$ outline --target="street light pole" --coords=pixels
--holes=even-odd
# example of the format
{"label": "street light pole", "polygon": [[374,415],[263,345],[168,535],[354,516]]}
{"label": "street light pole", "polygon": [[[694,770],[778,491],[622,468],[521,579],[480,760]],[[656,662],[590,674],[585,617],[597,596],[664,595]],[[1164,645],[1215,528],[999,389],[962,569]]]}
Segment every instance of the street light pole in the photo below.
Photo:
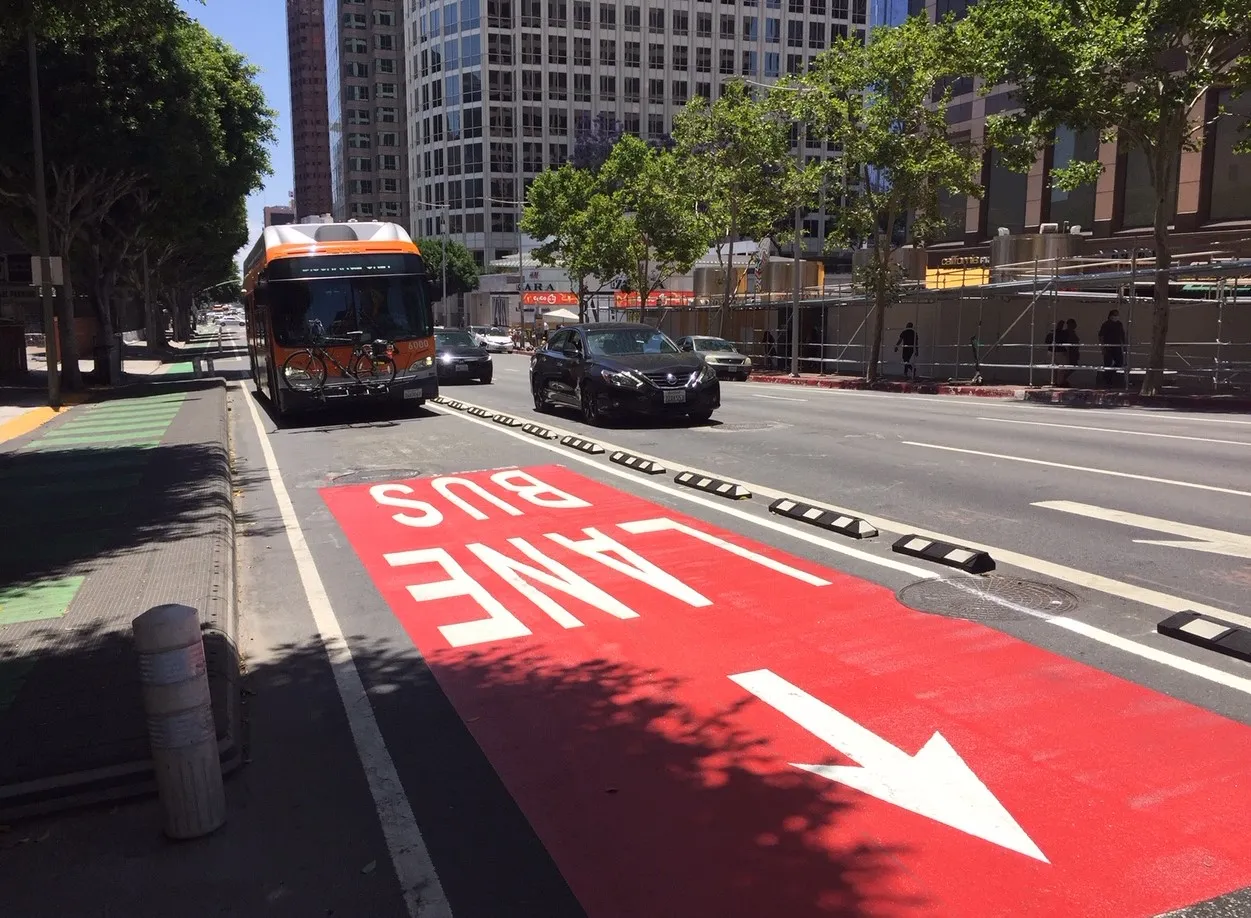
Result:
{"label": "street light pole", "polygon": [[[802,235],[802,213],[800,205],[797,203],[794,214],[794,227],[793,292],[793,300],[791,330],[791,359],[790,376],[796,379],[799,375],[799,334],[801,291],[800,258]],[[805,129],[804,121],[799,121],[796,139],[797,157],[799,168],[803,169],[804,159]]]}
{"label": "street light pole", "polygon": [[32,18],[27,30],[33,140],[38,240],[39,244],[41,301],[44,327],[49,406],[55,409],[61,406],[59,366],[59,344],[54,314],[46,183],[40,107],[35,26]]}

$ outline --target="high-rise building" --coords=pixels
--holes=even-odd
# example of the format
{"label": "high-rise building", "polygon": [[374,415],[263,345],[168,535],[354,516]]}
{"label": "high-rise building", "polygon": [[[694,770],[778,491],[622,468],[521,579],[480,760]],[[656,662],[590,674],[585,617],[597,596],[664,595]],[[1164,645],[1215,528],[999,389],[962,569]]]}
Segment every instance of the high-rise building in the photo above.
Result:
{"label": "high-rise building", "polygon": [[263,207],[263,221],[265,227],[295,223],[297,219],[295,206],[274,205]]}
{"label": "high-rise building", "polygon": [[322,0],[287,0],[287,16],[296,216],[301,217],[331,212],[331,179],[327,116],[325,37]]}
{"label": "high-rise building", "polygon": [[[659,142],[671,133],[674,115],[695,95],[716,99],[721,83],[738,77],[769,84],[783,74],[800,73],[836,36],[863,35],[868,26],[867,0],[654,0],[649,4],[596,0],[407,0],[405,33],[408,51],[409,167],[414,236],[439,234],[438,213],[448,214],[447,232],[464,242],[482,263],[512,254],[519,246],[517,223],[526,191],[535,174],[566,161],[577,138],[604,115],[620,123],[624,131]],[[824,228],[820,212],[805,219],[810,251],[818,251]],[[819,146],[809,142],[807,156],[824,155]]]}
{"label": "high-rise building", "polygon": [[405,69],[402,0],[324,0],[326,76],[332,205],[329,211],[335,219],[382,220],[408,225],[408,204],[404,86]]}

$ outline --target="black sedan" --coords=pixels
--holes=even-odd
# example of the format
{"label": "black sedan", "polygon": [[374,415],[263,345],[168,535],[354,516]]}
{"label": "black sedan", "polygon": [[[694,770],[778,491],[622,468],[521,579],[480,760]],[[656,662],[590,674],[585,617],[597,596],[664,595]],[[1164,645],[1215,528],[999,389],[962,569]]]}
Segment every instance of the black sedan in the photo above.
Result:
{"label": "black sedan", "polygon": [[720,388],[716,375],[696,353],[682,353],[668,337],[655,328],[640,324],[588,324],[565,327],[552,335],[546,348],[535,353],[531,361],[530,382],[536,410],[542,411],[555,404],[579,409],[586,423],[598,426],[608,415],[643,415],[657,417],[685,416],[696,422],[705,422],[720,405]]}
{"label": "black sedan", "polygon": [[440,382],[468,381],[473,378],[483,383],[491,383],[493,376],[493,364],[487,351],[475,343],[473,338],[468,332],[457,329],[439,329],[435,331],[437,376]]}

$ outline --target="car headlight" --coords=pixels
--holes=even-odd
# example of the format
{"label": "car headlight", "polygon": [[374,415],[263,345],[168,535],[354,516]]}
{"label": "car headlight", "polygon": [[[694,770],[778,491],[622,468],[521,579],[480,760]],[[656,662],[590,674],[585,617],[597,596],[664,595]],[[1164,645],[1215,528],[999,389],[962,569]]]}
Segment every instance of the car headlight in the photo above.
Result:
{"label": "car headlight", "polygon": [[700,385],[716,380],[716,376],[715,372],[709,365],[705,364],[698,370],[693,373],[688,384],[693,385]]}
{"label": "car headlight", "polygon": [[744,360],[741,366],[745,369],[751,369],[752,365],[751,359],[748,357],[744,357]]}
{"label": "car headlight", "polygon": [[601,377],[609,384],[625,388],[634,389],[639,389],[643,387],[644,381],[630,371],[613,371],[605,369],[600,371]]}
{"label": "car headlight", "polygon": [[446,353],[439,356],[439,361],[445,364],[449,364],[453,362],[453,357],[450,353]]}

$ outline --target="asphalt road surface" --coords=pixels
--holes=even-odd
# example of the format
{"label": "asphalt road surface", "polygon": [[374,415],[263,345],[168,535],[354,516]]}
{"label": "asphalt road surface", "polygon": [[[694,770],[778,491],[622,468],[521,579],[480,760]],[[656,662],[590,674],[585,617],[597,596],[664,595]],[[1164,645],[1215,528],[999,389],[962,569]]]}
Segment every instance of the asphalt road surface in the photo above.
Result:
{"label": "asphalt road surface", "polygon": [[[1251,666],[1154,633],[1171,610],[1193,609],[1237,623],[1251,613],[1251,418],[1065,409],[983,400],[833,392],[725,382],[722,408],[708,425],[585,427],[574,414],[533,412],[525,356],[501,355],[492,385],[444,387],[445,396],[604,445],[596,454],[439,404],[400,412],[344,412],[278,428],[246,381],[231,392],[239,491],[241,584],[255,716],[252,762],[228,787],[234,806],[287,820],[252,863],[300,863],[301,880],[266,898],[244,883],[223,904],[241,914],[500,917],[504,916],[944,916],[1207,916],[1251,914],[1251,841]],[[905,533],[988,548],[999,565],[989,580],[890,551]],[[856,541],[769,512],[770,501],[786,496],[866,517],[881,534]],[[752,498],[731,501],[674,482],[683,469],[746,485]],[[618,447],[666,467],[654,476],[608,461]],[[217,360],[212,371],[240,376],[241,361]]]}

